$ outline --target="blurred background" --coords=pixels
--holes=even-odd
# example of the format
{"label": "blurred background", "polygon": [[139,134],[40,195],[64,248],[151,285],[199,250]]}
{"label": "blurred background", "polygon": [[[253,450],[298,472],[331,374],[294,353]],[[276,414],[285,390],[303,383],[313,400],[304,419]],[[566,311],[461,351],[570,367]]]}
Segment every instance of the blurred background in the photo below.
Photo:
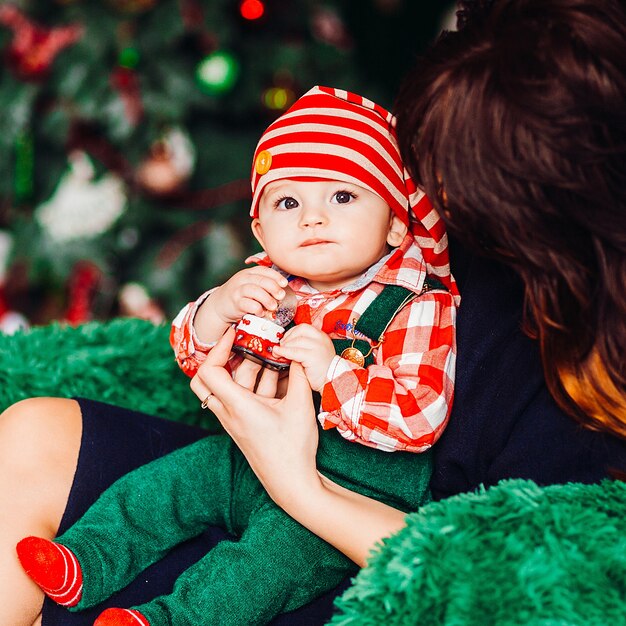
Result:
{"label": "blurred background", "polygon": [[248,215],[250,162],[256,141],[266,126],[316,83],[358,92],[390,108],[402,77],[437,32],[454,24],[454,3],[438,0],[25,0],[0,4],[0,332],[12,332],[17,327],[59,320],[73,324],[131,314],[158,322],[172,317],[184,304],[242,267],[243,258],[257,249],[250,232]]}

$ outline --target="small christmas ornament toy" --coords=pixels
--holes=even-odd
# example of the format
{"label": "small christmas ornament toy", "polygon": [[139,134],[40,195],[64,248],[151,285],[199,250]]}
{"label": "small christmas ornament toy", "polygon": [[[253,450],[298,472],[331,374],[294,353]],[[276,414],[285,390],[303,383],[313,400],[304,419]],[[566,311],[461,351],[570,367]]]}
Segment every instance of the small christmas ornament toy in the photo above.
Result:
{"label": "small christmas ornament toy", "polygon": [[290,362],[284,358],[273,355],[273,350],[280,342],[285,332],[285,328],[294,318],[297,306],[296,295],[290,287],[285,288],[286,295],[279,303],[277,309],[273,312],[268,312],[265,318],[248,314],[244,316],[237,326],[233,350],[248,359],[274,370],[285,370],[289,368]]}

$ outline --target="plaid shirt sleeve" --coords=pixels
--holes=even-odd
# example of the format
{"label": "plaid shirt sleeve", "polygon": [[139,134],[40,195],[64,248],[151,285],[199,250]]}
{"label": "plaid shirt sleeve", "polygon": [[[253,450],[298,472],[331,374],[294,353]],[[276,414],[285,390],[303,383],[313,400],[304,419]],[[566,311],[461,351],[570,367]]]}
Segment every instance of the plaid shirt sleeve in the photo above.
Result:
{"label": "plaid shirt sleeve", "polygon": [[343,437],[386,451],[403,450],[413,452],[424,452],[438,439],[446,425],[452,405],[456,354],[455,333],[456,308],[451,295],[447,292],[436,290],[422,295],[403,308],[396,316],[384,334],[384,340],[376,353],[375,362],[366,369],[338,356],[333,359],[327,375],[327,381],[322,391],[322,401],[319,419],[324,428],[336,427]]}
{"label": "plaid shirt sleeve", "polygon": [[174,351],[176,360],[180,367],[189,377],[193,377],[215,343],[207,344],[200,341],[195,332],[193,323],[197,311],[200,306],[213,290],[210,290],[201,295],[195,302],[188,303],[177,315],[174,319],[170,331],[170,343]]}

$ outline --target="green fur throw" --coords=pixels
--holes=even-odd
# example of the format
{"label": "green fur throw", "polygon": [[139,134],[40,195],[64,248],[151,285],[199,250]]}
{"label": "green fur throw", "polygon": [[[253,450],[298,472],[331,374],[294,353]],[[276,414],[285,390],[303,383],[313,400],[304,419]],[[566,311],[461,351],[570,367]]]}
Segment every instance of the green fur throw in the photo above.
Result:
{"label": "green fur throw", "polygon": [[[408,516],[408,526],[384,543],[338,602],[339,611],[332,621],[333,626],[406,626],[410,625],[483,626],[626,626],[626,484],[608,481],[599,486],[573,484],[540,488],[531,482],[516,480],[473,494],[465,494],[425,506],[420,512]],[[0,409],[26,397],[47,395],[67,397],[78,395],[193,424],[204,423],[210,418],[188,386],[188,378],[177,368],[168,340],[169,328],[134,319],[121,319],[106,323],[92,323],[76,328],[56,324],[6,336],[0,334]]]}
{"label": "green fur throw", "polygon": [[536,626],[618,626],[626,624],[626,483],[607,481],[600,485],[569,484],[540,488],[530,481],[510,480],[483,492],[457,496],[429,505],[409,516],[407,527],[384,542],[339,601],[341,612],[331,622],[332,626],[406,626],[410,625],[483,626],[531,625]]}
{"label": "green fur throw", "polygon": [[168,339],[169,327],[159,326],[137,319],[119,319],[106,323],[90,323],[76,328],[58,324],[34,328],[8,336],[0,334],[0,410],[19,400],[33,396],[84,397],[102,401],[187,423],[215,426],[215,422],[207,424],[210,414],[201,410],[199,402],[189,387],[189,380],[177,366]]}

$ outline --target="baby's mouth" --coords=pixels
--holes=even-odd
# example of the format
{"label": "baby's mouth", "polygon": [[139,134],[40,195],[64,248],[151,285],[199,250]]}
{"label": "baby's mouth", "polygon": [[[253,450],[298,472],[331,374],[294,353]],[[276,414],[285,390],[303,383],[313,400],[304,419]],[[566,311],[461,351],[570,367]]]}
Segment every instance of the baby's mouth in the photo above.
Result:
{"label": "baby's mouth", "polygon": [[314,238],[316,239],[312,239],[306,240],[300,244],[300,247],[308,247],[320,245],[323,245],[331,243],[330,241],[322,239],[320,239]]}

